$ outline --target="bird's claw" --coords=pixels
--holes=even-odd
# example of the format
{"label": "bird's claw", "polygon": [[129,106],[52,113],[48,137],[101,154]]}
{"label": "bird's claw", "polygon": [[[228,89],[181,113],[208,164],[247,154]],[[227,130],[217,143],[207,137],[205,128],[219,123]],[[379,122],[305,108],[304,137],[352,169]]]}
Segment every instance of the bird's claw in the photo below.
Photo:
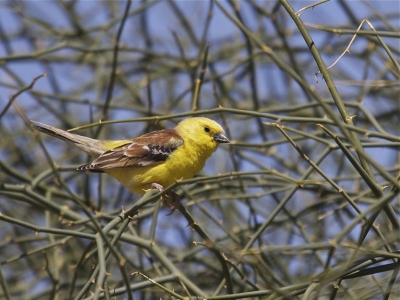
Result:
{"label": "bird's claw", "polygon": [[[181,204],[179,195],[172,191],[171,191],[162,197],[162,202],[165,207],[172,207],[172,208],[169,214],[166,215],[168,216],[173,214],[175,210],[179,208]],[[156,189],[160,192],[162,192],[164,189],[165,188],[161,185],[157,183],[152,183],[151,186],[152,189]],[[173,201],[171,203],[171,197]]]}
{"label": "bird's claw", "polygon": [[[179,208],[181,204],[179,195],[172,191],[170,191],[166,196],[165,198],[164,196],[162,202],[165,207],[172,207],[172,208],[169,214],[166,215],[168,216],[173,214],[175,210]],[[173,200],[171,203],[168,198],[172,198]]]}

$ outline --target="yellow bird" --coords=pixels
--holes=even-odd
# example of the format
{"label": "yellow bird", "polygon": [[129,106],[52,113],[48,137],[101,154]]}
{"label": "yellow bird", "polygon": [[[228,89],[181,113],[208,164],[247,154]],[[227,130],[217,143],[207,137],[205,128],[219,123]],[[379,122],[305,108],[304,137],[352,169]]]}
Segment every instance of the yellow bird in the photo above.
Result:
{"label": "yellow bird", "polygon": [[[70,133],[54,127],[31,120],[34,129],[71,143],[96,159],[91,163],[80,166],[77,171],[104,172],[109,174],[115,178],[131,191],[143,195],[148,188],[156,188],[161,190],[181,179],[189,179],[202,170],[206,161],[218,147],[220,143],[229,143],[229,139],[225,135],[223,128],[216,122],[210,119],[201,117],[194,117],[183,120],[173,129],[166,129],[151,132],[129,140],[98,140]],[[176,207],[176,199],[173,195],[175,201],[173,211]]]}

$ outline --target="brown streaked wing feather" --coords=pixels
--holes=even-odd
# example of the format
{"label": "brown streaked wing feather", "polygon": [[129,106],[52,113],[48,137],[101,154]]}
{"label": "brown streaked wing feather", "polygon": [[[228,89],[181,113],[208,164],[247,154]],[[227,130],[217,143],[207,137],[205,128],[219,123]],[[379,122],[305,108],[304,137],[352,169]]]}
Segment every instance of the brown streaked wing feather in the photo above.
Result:
{"label": "brown streaked wing feather", "polygon": [[97,172],[104,170],[117,168],[150,166],[164,162],[171,154],[171,153],[184,143],[179,134],[173,129],[165,129],[148,133],[136,138],[132,139],[131,142],[109,150],[100,155],[99,157],[90,164],[84,165],[78,168],[78,170]]}

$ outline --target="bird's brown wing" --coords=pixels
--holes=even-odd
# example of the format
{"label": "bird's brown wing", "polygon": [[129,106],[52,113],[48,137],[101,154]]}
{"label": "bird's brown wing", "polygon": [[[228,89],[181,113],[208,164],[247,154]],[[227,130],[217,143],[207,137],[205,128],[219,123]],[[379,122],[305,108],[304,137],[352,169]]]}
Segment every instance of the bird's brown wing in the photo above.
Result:
{"label": "bird's brown wing", "polygon": [[163,129],[165,130],[154,131],[133,139],[130,142],[107,151],[102,154],[91,163],[79,167],[77,170],[96,172],[102,172],[106,170],[118,168],[137,167],[143,167],[155,165],[164,162],[171,154],[175,150],[184,143],[180,135],[173,129]]}

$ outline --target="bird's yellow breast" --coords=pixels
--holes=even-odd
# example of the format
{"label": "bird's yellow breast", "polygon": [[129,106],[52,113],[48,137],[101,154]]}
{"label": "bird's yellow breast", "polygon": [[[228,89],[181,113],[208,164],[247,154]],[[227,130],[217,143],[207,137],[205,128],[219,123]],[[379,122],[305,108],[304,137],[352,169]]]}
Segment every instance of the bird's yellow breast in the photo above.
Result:
{"label": "bird's yellow breast", "polygon": [[206,147],[199,148],[189,143],[185,143],[172,153],[166,161],[159,164],[145,167],[124,168],[105,170],[105,171],[121,182],[124,186],[135,193],[144,194],[147,189],[151,188],[151,183],[156,183],[166,187],[174,183],[178,180],[191,178],[202,170],[208,157],[215,151],[217,145],[210,144]]}

